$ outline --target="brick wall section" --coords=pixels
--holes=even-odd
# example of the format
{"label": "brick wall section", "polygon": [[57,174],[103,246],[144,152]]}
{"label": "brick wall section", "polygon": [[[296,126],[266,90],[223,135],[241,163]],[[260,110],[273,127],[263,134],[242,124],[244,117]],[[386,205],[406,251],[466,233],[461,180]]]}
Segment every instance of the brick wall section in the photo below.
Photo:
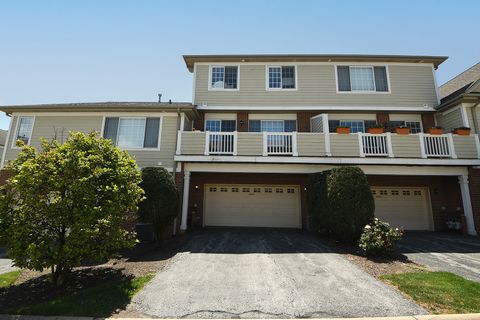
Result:
{"label": "brick wall section", "polygon": [[377,120],[377,124],[381,125],[385,127],[387,127],[390,120],[389,115],[388,113],[377,113],[376,116]]}
{"label": "brick wall section", "polygon": [[[248,132],[248,112],[237,112],[237,131],[242,132]],[[241,123],[243,120],[243,125],[241,125]]]}
{"label": "brick wall section", "polygon": [[474,219],[477,232],[480,236],[480,169],[469,168],[469,185]]}
{"label": "brick wall section", "polygon": [[[194,222],[194,227],[201,227],[203,219],[204,197],[204,184],[261,184],[284,185],[300,185],[301,196],[302,228],[307,229],[307,218],[306,195],[304,190],[307,182],[307,175],[295,174],[267,174],[245,173],[192,173],[191,177],[190,188],[189,215],[189,228],[192,221],[192,211],[195,209],[197,213],[197,218]],[[194,189],[196,185],[198,185],[198,189]]]}
{"label": "brick wall section", "polygon": [[204,112],[199,111],[199,118],[195,120],[194,121],[194,126],[195,130],[202,131],[204,131],[204,128],[205,116]]}
{"label": "brick wall section", "polygon": [[319,114],[319,112],[297,112],[297,131],[300,132],[311,132],[310,119],[314,116]]}
{"label": "brick wall section", "polygon": [[[458,217],[459,214],[456,208],[463,208],[460,189],[457,177],[442,177],[434,176],[430,177],[416,176],[368,176],[368,181],[371,186],[393,186],[416,187],[428,187],[430,195],[432,212],[435,231],[439,231],[446,230],[446,220],[450,217]],[[445,210],[442,209],[443,206]]]}
{"label": "brick wall section", "polygon": [[0,170],[0,185],[4,185],[5,184],[7,179],[11,176],[11,172],[6,170]]}
{"label": "brick wall section", "polygon": [[422,125],[424,130],[425,131],[430,128],[434,126],[435,126],[434,114],[432,113],[422,113],[421,116],[422,121]]}

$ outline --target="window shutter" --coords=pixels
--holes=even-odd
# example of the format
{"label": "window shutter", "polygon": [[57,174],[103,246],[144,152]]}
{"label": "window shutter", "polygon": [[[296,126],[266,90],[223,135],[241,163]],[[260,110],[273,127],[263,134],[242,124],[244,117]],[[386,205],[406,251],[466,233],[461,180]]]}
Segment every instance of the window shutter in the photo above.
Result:
{"label": "window shutter", "polygon": [[145,133],[144,146],[146,148],[158,148],[159,128],[160,122],[160,118],[147,118],[146,121]]}
{"label": "window shutter", "polygon": [[376,91],[379,92],[388,92],[388,84],[386,71],[386,67],[380,66],[379,67],[375,66],[374,68],[374,72]]}
{"label": "window shutter", "polygon": [[116,142],[118,129],[119,118],[107,117],[105,120],[103,136],[106,139],[110,139],[115,146]]}
{"label": "window shutter", "polygon": [[284,131],[287,132],[292,132],[296,131],[296,120],[284,120]]}
{"label": "window shutter", "polygon": [[338,89],[340,91],[351,91],[350,75],[348,66],[337,66]]}
{"label": "window shutter", "polygon": [[249,132],[261,132],[261,120],[249,120]]}
{"label": "window shutter", "polygon": [[339,120],[329,120],[329,132],[336,132],[336,128],[341,125]]}

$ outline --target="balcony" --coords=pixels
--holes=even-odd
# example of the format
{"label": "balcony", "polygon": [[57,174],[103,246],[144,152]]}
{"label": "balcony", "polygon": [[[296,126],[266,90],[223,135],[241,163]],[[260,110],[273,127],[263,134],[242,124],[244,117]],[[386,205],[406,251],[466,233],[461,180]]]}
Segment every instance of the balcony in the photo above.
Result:
{"label": "balcony", "polygon": [[221,156],[223,160],[227,157],[261,157],[281,159],[291,158],[293,162],[295,158],[363,158],[379,159],[399,159],[427,159],[431,158],[436,160],[469,159],[480,159],[480,145],[478,135],[463,136],[451,134],[433,135],[421,133],[417,134],[401,135],[390,133],[377,134],[359,133],[347,134],[323,133],[285,132],[278,133],[274,132],[194,132],[178,131],[177,156]]}

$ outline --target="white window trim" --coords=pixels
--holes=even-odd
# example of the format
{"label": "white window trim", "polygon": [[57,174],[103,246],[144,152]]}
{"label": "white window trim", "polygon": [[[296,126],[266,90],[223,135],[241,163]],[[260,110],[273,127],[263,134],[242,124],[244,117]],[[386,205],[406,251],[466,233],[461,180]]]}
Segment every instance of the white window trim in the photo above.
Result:
{"label": "white window trim", "polygon": [[[336,93],[341,94],[391,94],[391,88],[389,70],[389,66],[384,64],[378,65],[374,64],[368,65],[357,64],[353,65],[343,64],[335,64],[334,67],[336,91]],[[374,91],[368,90],[370,91],[359,90],[343,91],[339,91],[338,80],[338,66],[358,67],[370,67],[372,70],[374,76],[374,67],[385,67],[386,72],[387,80],[388,91],[376,91],[375,75],[374,78],[374,86],[375,90]]]}
{"label": "white window trim", "polygon": [[[131,148],[133,147],[126,148],[118,146],[118,135],[119,131],[117,126],[117,132],[116,143],[115,145],[123,150],[128,151],[160,151],[161,145],[161,141],[163,122],[163,116],[146,116],[138,117],[124,116],[122,117],[117,117],[120,119],[145,119],[144,138],[145,141],[146,119],[149,118],[159,118],[159,132],[158,136],[157,147],[151,148],[152,147],[148,148],[143,147],[139,148]],[[113,115],[111,116],[103,116],[102,126],[101,131],[101,137],[103,137],[104,133],[106,118],[116,117]]]}
{"label": "white window trim", "polygon": [[[214,118],[204,119],[204,129],[205,133],[207,130],[207,121],[221,121],[219,122],[228,121],[235,121],[235,129],[237,129],[237,120],[235,119],[226,119]],[[220,125],[220,130],[221,128],[221,123]],[[235,130],[233,131],[238,131],[236,130]],[[209,132],[214,132],[212,131],[211,131]]]}
{"label": "white window trim", "polygon": [[22,118],[33,118],[32,124],[32,128],[30,134],[30,136],[26,145],[30,145],[32,139],[34,126],[35,124],[35,118],[37,118],[33,115],[20,115],[22,116],[17,116],[14,134],[12,140],[11,150],[12,149],[21,149],[21,147],[17,147],[16,145],[19,127],[21,117]]}
{"label": "white window trim", "polygon": [[418,122],[420,125],[420,132],[418,133],[414,133],[410,132],[409,134],[413,134],[417,135],[424,132],[423,125],[422,121],[416,120],[393,120],[391,121],[399,122],[403,122],[403,126],[406,126],[406,122]]}
{"label": "white window trim", "polygon": [[[298,69],[297,64],[283,64],[279,65],[266,65],[265,71],[266,83],[266,91],[298,91]],[[269,69],[272,68],[291,67],[293,66],[294,67],[295,81],[295,88],[270,88],[269,85]]]}
{"label": "white window trim", "polygon": [[[261,131],[259,132],[264,132],[262,127],[264,122],[269,121],[276,121],[283,122],[283,130],[285,130],[285,121],[295,121],[296,127],[298,126],[298,122],[297,119],[248,119],[248,121],[252,120],[253,121],[260,121],[261,123]],[[254,133],[259,133],[257,132],[251,132]],[[281,131],[284,133],[285,133],[285,131]],[[293,131],[296,132],[298,132],[297,131]],[[252,131],[247,131],[250,132]],[[298,130],[298,128],[296,129]],[[275,133],[274,131],[273,133]]]}
{"label": "white window trim", "polygon": [[[340,120],[333,120],[335,121],[339,121],[339,126],[342,126],[342,122],[362,122],[363,126],[363,133],[366,133],[365,120],[361,119],[342,119]],[[372,120],[368,120],[366,121],[370,121]],[[331,120],[330,118],[329,120]]]}
{"label": "white window trim", "polygon": [[[227,91],[225,92],[234,91],[239,91],[240,89],[240,65],[236,64],[227,64],[225,65],[209,65],[208,86],[208,91]],[[215,67],[223,67],[221,68],[230,67],[237,67],[237,88],[233,89],[229,88],[213,88],[212,85],[212,69]],[[225,79],[225,72],[224,74],[224,81]],[[225,80],[224,83],[225,85]]]}

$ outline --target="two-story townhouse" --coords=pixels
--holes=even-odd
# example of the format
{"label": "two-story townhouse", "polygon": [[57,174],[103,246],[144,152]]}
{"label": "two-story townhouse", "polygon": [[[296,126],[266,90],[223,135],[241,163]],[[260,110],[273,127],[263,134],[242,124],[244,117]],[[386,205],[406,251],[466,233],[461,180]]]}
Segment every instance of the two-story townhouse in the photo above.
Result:
{"label": "two-story townhouse", "polygon": [[[180,218],[182,230],[192,226],[239,226],[308,228],[309,220],[306,199],[308,174],[343,165],[359,166],[367,175],[375,197],[376,216],[396,226],[411,230],[444,230],[448,219],[464,219],[468,233],[474,235],[480,228],[480,213],[478,208],[473,213],[469,184],[472,167],[480,165],[480,148],[477,131],[468,136],[453,134],[426,134],[426,130],[436,125],[435,109],[440,103],[434,72],[447,57],[427,56],[336,55],[189,55],[184,58],[188,70],[193,73],[193,102],[198,112],[191,131],[179,131],[175,158],[177,177],[183,193],[183,206]],[[386,133],[375,134],[366,132],[379,125],[385,127]],[[408,127],[409,134],[394,133],[395,127]],[[335,132],[341,127],[348,127],[351,133],[345,134]]]}

